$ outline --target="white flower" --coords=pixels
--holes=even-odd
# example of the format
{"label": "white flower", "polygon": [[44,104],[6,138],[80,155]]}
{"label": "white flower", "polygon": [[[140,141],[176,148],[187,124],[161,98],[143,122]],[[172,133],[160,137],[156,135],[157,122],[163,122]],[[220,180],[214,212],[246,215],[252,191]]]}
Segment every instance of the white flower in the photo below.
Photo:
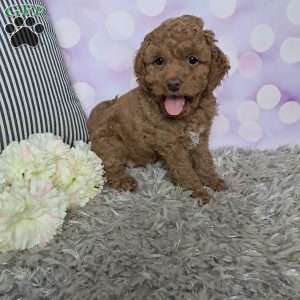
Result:
{"label": "white flower", "polygon": [[35,134],[30,136],[28,140],[29,143],[37,148],[45,154],[47,153],[50,155],[54,158],[62,158],[69,152],[70,148],[70,146],[64,143],[63,142],[61,138],[50,133],[46,133],[42,134]]}
{"label": "white flower", "polygon": [[67,202],[67,195],[57,190],[53,187],[52,183],[44,179],[37,178],[33,178],[28,186],[22,182],[18,181],[12,186],[10,190],[0,194],[0,251],[4,249],[27,249],[39,245],[43,246],[50,241],[55,234],[57,230],[62,224],[66,214]]}
{"label": "white flower", "polygon": [[0,172],[0,193],[1,193],[5,190],[6,186],[6,179],[3,173]]}
{"label": "white flower", "polygon": [[90,146],[82,142],[77,142],[74,149],[64,143],[60,138],[48,133],[32,135],[27,141],[14,142],[7,146],[0,156],[0,252],[19,249],[27,249],[39,245],[43,246],[50,241],[62,224],[68,207],[82,207],[102,189],[105,182],[103,165],[101,159],[90,150]]}
{"label": "white flower", "polygon": [[16,180],[27,180],[34,176],[38,176],[49,179],[53,175],[55,171],[55,166],[48,155],[41,151],[36,147],[27,141],[22,141],[19,143],[13,142],[6,147],[3,152],[0,158],[1,159],[0,168],[0,173],[4,174],[7,182],[11,183]]}
{"label": "white flower", "polygon": [[84,206],[91,199],[95,197],[97,193],[101,191],[105,182],[103,165],[101,160],[95,153],[90,150],[90,145],[83,142],[76,142],[75,147],[71,149],[68,156],[65,161],[61,161],[58,165],[57,169],[56,178],[57,185],[69,195],[69,206],[71,207]]}

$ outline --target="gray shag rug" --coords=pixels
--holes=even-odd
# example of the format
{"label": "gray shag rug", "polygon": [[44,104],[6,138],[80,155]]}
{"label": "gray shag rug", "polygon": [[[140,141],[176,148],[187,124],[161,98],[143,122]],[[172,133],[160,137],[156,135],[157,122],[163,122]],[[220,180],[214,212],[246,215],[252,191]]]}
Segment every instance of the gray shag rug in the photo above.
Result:
{"label": "gray shag rug", "polygon": [[139,189],[134,193],[120,193],[108,188],[83,209],[69,213],[61,233],[44,249],[36,248],[29,251],[7,253],[0,255],[0,299],[52,299],[91,300],[162,299],[204,300],[208,299],[233,300],[253,299],[284,300],[300,299],[300,146],[284,146],[274,150],[255,151],[232,148],[222,148],[213,151],[218,171],[225,179],[229,187],[225,192],[214,193],[212,201],[208,205],[200,206],[190,197],[190,193],[172,185],[162,164],[149,165],[145,168],[130,169],[139,182]]}

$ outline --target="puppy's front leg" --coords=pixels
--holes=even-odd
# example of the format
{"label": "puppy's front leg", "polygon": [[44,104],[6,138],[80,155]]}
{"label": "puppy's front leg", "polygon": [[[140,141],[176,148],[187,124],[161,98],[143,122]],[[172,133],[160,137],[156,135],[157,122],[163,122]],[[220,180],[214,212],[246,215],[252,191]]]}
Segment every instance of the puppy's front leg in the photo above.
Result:
{"label": "puppy's front leg", "polygon": [[221,191],[225,189],[225,185],[224,180],[219,177],[215,170],[213,159],[211,154],[208,148],[208,139],[204,137],[204,139],[199,141],[201,142],[191,150],[191,154],[195,170],[203,184],[211,188],[216,191]]}
{"label": "puppy's front leg", "polygon": [[181,146],[173,147],[166,149],[162,149],[158,152],[166,163],[171,177],[175,183],[193,191],[192,196],[196,197],[200,197],[204,203],[209,202],[210,198],[208,192],[204,189],[202,184],[198,176],[193,168],[192,162],[188,152],[185,148]]}

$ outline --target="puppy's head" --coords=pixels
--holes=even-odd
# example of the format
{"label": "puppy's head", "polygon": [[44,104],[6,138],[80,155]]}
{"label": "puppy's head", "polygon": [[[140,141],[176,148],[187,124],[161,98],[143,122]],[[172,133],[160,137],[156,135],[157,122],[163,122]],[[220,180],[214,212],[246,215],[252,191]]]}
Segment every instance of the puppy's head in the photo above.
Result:
{"label": "puppy's head", "polygon": [[177,18],[168,19],[157,28],[146,36],[135,58],[135,72],[139,83],[143,90],[151,96],[160,107],[162,111],[166,116],[174,118],[188,115],[194,109],[198,106],[202,96],[211,93],[221,81],[229,69],[229,64],[227,58],[223,53],[215,44],[214,35],[212,31],[203,30],[203,22],[199,17],[185,15]]}

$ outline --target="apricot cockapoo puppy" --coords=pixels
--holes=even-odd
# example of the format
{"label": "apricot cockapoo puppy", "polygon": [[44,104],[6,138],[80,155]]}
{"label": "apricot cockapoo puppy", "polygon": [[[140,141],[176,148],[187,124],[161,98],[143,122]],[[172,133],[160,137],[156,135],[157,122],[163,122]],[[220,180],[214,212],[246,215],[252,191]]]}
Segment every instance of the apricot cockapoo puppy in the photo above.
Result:
{"label": "apricot cockapoo puppy", "polygon": [[137,166],[143,166],[148,163],[163,159],[174,183],[193,191],[193,197],[199,197],[205,204],[210,198],[209,193],[202,186],[207,186],[216,191],[224,190],[225,186],[224,181],[216,174],[211,154],[208,149],[210,131],[213,119],[217,112],[217,105],[213,92],[229,69],[228,60],[221,50],[216,46],[213,31],[203,30],[203,22],[199,17],[186,15],[166,20],[158,28],[147,34],[135,58],[134,67],[139,86],[119,98],[99,103],[93,110],[88,121],[88,127],[93,150],[103,161],[105,167],[107,180],[111,187],[121,190],[134,191],[137,186],[137,181],[126,173],[126,162],[132,162]]}

